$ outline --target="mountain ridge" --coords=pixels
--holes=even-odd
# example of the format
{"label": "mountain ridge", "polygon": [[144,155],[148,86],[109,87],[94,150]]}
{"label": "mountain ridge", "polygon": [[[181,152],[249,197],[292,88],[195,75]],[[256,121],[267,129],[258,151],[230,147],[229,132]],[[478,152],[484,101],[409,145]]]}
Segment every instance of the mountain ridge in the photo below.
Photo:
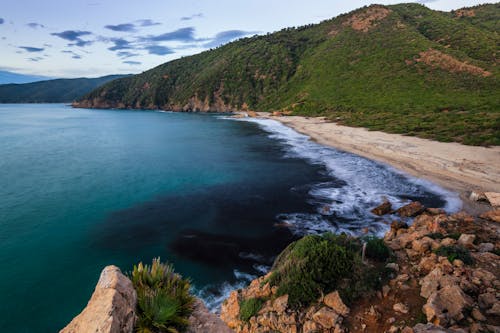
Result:
{"label": "mountain ridge", "polygon": [[128,75],[108,75],[103,77],[93,78],[56,79],[45,80],[27,83],[13,84],[4,84],[0,85],[0,103],[68,103],[72,102],[83,94],[85,94],[102,85],[113,80],[125,77]]}
{"label": "mountain ridge", "polygon": [[265,35],[241,39],[218,48],[169,62],[140,74],[106,84],[78,100],[74,107],[142,109],[165,109],[177,111],[214,111],[223,112],[241,110],[276,111],[307,116],[323,116],[346,125],[411,135],[442,141],[452,141],[477,145],[500,145],[500,121],[498,99],[495,92],[499,91],[497,57],[500,38],[495,22],[500,15],[500,3],[466,8],[450,12],[438,12],[418,4],[370,5],[317,24],[285,29]]}

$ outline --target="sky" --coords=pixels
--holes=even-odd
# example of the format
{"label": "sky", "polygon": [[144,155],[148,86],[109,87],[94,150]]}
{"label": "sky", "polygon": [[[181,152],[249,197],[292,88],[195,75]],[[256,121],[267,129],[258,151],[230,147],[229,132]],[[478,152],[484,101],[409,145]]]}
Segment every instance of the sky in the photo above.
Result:
{"label": "sky", "polygon": [[[329,0],[178,0],[0,0],[0,70],[52,77],[96,77],[111,74],[139,73],[168,61],[216,47],[239,38],[276,31],[286,27],[293,27],[322,21],[372,3],[372,1],[354,0],[349,1]],[[473,0],[412,0],[433,9],[447,11],[463,7],[476,5],[485,2]],[[394,4],[402,1],[382,1],[375,1],[381,4]]]}

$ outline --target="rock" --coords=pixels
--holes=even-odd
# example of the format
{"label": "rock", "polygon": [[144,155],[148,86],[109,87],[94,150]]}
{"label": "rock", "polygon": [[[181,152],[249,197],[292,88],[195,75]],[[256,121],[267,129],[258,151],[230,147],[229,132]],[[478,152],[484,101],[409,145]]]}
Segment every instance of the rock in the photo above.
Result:
{"label": "rock", "polygon": [[413,217],[418,215],[423,212],[425,208],[420,202],[416,201],[399,208],[396,212],[399,215],[403,217]]}
{"label": "rock", "polygon": [[133,333],[136,316],[135,312],[137,300],[137,295],[132,283],[127,277],[123,275],[118,267],[114,266],[107,266],[102,271],[94,292],[85,309],[64,328],[59,332],[64,333]]}
{"label": "rock", "polygon": [[483,215],[480,215],[481,218],[495,222],[500,223],[500,209],[495,209],[482,214]]}
{"label": "rock", "polygon": [[399,332],[399,328],[398,327],[393,325],[393,326],[390,327],[387,331],[387,333],[395,333]]}
{"label": "rock", "polygon": [[345,317],[349,314],[350,310],[343,302],[338,292],[339,291],[335,291],[326,295],[323,300],[323,303],[334,310],[336,312],[341,315]]}
{"label": "rock", "polygon": [[414,333],[455,333],[455,331],[449,330],[439,326],[436,326],[432,324],[428,323],[429,324],[424,324],[420,323],[413,327],[413,329]]}
{"label": "rock", "polygon": [[399,271],[399,265],[395,263],[388,263],[385,267],[389,269],[391,269],[397,272]]}
{"label": "rock", "polygon": [[423,311],[426,315],[428,321],[436,324],[443,325],[449,324],[451,322],[458,322],[464,318],[463,312],[472,306],[472,299],[467,295],[456,285],[452,285],[450,286],[446,286],[430,295],[426,303],[423,307]]}
{"label": "rock", "polygon": [[418,266],[418,270],[423,274],[427,274],[434,269],[437,263],[437,258],[436,254],[432,253],[428,256],[426,256],[422,258]]}
{"label": "rock", "polygon": [[189,326],[186,332],[187,333],[229,333],[233,332],[221,319],[207,309],[201,300],[196,299],[194,305],[193,312],[189,318]]}
{"label": "rock", "polygon": [[490,243],[480,243],[478,246],[478,251],[481,252],[492,252],[495,248],[494,244]]}
{"label": "rock", "polygon": [[393,309],[394,311],[399,312],[405,314],[407,314],[409,311],[408,307],[402,303],[396,303],[395,305],[394,303]]}
{"label": "rock", "polygon": [[231,328],[234,329],[241,324],[239,317],[240,308],[239,303],[238,291],[236,289],[230,293],[230,295],[222,305],[221,308],[220,318]]}
{"label": "rock", "polygon": [[392,205],[389,201],[385,201],[380,205],[372,209],[371,212],[376,215],[381,216],[390,213],[392,210]]}
{"label": "rock", "polygon": [[383,297],[386,298],[387,298],[388,295],[390,291],[390,287],[388,285],[384,285],[382,288]]}
{"label": "rock", "polygon": [[273,303],[273,310],[279,314],[283,313],[286,309],[288,304],[288,295],[284,295],[282,296],[277,298]]}
{"label": "rock", "polygon": [[474,244],[473,243],[476,237],[475,235],[471,234],[461,234],[457,242],[458,244],[463,246],[467,248],[473,248],[474,246]]}
{"label": "rock", "polygon": [[500,302],[498,301],[496,302],[495,302],[491,309],[486,312],[486,313],[491,315],[500,316]]}
{"label": "rock", "polygon": [[488,325],[486,325],[486,327],[488,331],[489,332],[496,333],[500,333],[500,326]]}
{"label": "rock", "polygon": [[408,227],[407,223],[400,221],[393,221],[391,224],[391,229],[395,230],[396,231],[400,229],[408,229]]}
{"label": "rock", "polygon": [[457,241],[455,239],[449,238],[444,238],[442,241],[441,239],[440,246],[450,246],[455,245]]}
{"label": "rock", "polygon": [[444,214],[446,213],[444,209],[438,208],[426,208],[425,211],[427,214],[432,215],[439,215]]}
{"label": "rock", "polygon": [[431,294],[444,287],[454,285],[457,283],[457,278],[451,276],[444,273],[442,267],[437,267],[432,270],[429,274],[419,281],[421,285],[421,290],[420,295],[425,298],[429,298]]}
{"label": "rock", "polygon": [[486,201],[488,200],[484,192],[478,191],[472,191],[469,196],[469,199],[472,201]]}
{"label": "rock", "polygon": [[453,264],[454,267],[458,267],[459,268],[464,266],[464,262],[462,260],[458,259],[454,259],[452,264]]}
{"label": "rock", "polygon": [[414,333],[413,329],[410,327],[407,326],[405,327],[401,330],[401,333]]}
{"label": "rock", "polygon": [[500,193],[492,192],[485,192],[484,194],[489,202],[491,206],[495,207],[499,207],[500,205]]}
{"label": "rock", "polygon": [[482,314],[478,308],[473,308],[473,310],[471,312],[472,317],[476,320],[479,321],[485,321],[486,319],[486,317]]}
{"label": "rock", "polygon": [[323,327],[328,329],[334,327],[337,322],[339,318],[339,314],[338,314],[334,311],[331,309],[326,307],[322,307],[322,308],[315,313],[314,313],[312,317],[313,321],[319,324]]}
{"label": "rock", "polygon": [[315,333],[320,332],[321,328],[321,326],[315,322],[311,320],[309,320],[305,322],[303,326],[303,333]]}
{"label": "rock", "polygon": [[434,240],[428,237],[422,237],[424,238],[414,240],[412,243],[412,249],[416,251],[420,254],[422,254],[430,250],[433,242],[434,242]]}

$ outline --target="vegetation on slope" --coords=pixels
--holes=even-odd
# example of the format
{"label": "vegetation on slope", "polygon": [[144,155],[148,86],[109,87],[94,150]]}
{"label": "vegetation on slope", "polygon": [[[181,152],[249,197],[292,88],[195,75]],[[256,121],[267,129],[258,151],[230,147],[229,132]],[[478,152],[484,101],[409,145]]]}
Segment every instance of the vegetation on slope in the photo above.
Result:
{"label": "vegetation on slope", "polygon": [[[315,301],[322,295],[337,290],[341,290],[342,299],[350,301],[365,293],[380,287],[382,281],[384,265],[368,265],[362,261],[361,255],[363,239],[357,239],[342,235],[326,234],[322,236],[312,235],[306,236],[298,241],[291,244],[283,251],[275,261],[269,281],[270,285],[278,287],[277,296],[288,295],[288,302],[292,308],[305,307]],[[389,258],[389,250],[382,241],[371,237],[368,241],[372,245],[366,250],[376,262],[383,263]]]}
{"label": "vegetation on slope", "polygon": [[100,86],[113,80],[123,77],[127,75],[111,75],[97,78],[57,79],[21,84],[8,84],[0,85],[0,103],[60,103],[71,102],[81,96],[90,92]]}
{"label": "vegetation on slope", "polygon": [[243,39],[212,50],[164,64],[141,74],[114,81],[86,95],[74,106],[87,107],[140,108],[155,108],[191,111],[229,111],[234,110],[287,111],[297,115],[324,116],[343,124],[446,141],[453,141],[476,145],[500,145],[500,113],[497,57],[499,41],[498,20],[500,9],[498,4],[473,7],[449,13],[431,10],[419,4],[402,4],[391,6],[372,5],[318,24],[286,29],[275,33]]}

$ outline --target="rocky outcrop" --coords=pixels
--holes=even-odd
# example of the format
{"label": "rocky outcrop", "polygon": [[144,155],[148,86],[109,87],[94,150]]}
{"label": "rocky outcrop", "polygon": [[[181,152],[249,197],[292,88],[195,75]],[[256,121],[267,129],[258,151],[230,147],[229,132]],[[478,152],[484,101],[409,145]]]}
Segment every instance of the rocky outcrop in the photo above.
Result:
{"label": "rocky outcrop", "polygon": [[85,309],[66,326],[60,333],[133,333],[136,316],[135,312],[137,300],[137,296],[131,281],[125,276],[121,272],[119,268],[115,266],[108,266],[103,269],[93,294]]}
{"label": "rocky outcrop", "polygon": [[[417,203],[410,203],[401,212],[403,216],[418,215],[409,226],[403,221],[394,221],[384,239],[387,246],[393,250],[394,261],[385,266],[395,272],[389,281],[385,282],[381,290],[346,305],[337,291],[325,295],[306,308],[292,310],[288,305],[288,295],[276,295],[277,289],[267,283],[270,273],[253,281],[248,288],[233,291],[222,307],[221,318],[237,332],[394,332],[417,333],[422,332],[500,332],[500,257],[496,254],[500,249],[500,227],[497,223],[463,213],[448,215],[441,210],[425,208]],[[259,311],[246,322],[240,319],[240,303],[251,298],[259,298],[265,300]],[[442,252],[442,247],[452,252]],[[470,261],[464,256],[470,255]]]}
{"label": "rocky outcrop", "polygon": [[[349,314],[350,310],[344,303],[337,291],[328,294],[306,309],[292,309],[288,303],[288,295],[280,296],[276,295],[277,288],[271,288],[267,281],[269,274],[253,281],[247,289],[233,291],[230,296],[222,305],[220,317],[233,329],[237,332],[311,332],[345,332],[341,325],[344,318]],[[251,317],[248,322],[240,320],[240,303],[245,300],[254,298],[267,299],[258,312],[256,316]]]}

